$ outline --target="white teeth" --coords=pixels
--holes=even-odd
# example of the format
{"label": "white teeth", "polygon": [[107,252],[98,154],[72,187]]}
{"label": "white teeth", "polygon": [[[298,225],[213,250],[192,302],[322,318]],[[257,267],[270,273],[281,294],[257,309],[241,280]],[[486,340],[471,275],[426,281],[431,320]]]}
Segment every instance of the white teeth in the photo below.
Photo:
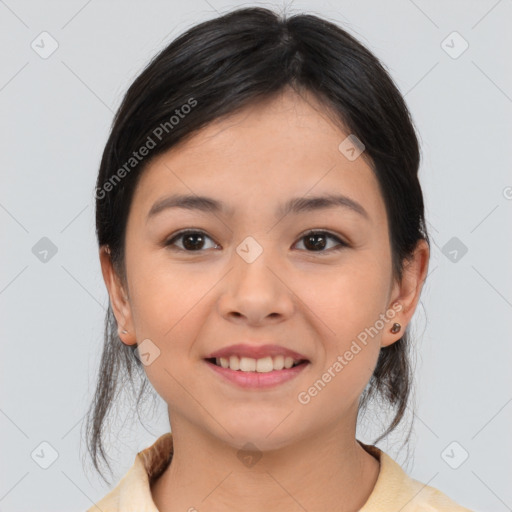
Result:
{"label": "white teeth", "polygon": [[256,371],[256,363],[257,363],[256,359],[244,357],[240,357],[240,370],[245,371],[252,371],[252,372]]}
{"label": "white teeth", "polygon": [[236,370],[250,372],[258,372],[263,373],[275,370],[289,369],[293,366],[294,360],[292,357],[280,355],[272,357],[268,356],[263,358],[257,359],[233,355],[228,358],[224,357],[216,358],[216,364],[224,368],[229,368],[232,370]]}
{"label": "white teeth", "polygon": [[273,371],[273,362],[272,357],[269,356],[264,358],[256,360],[256,371],[259,372],[268,372]]}
{"label": "white teeth", "polygon": [[279,355],[273,358],[274,371],[275,370],[282,370],[284,367],[284,357],[283,355]]}

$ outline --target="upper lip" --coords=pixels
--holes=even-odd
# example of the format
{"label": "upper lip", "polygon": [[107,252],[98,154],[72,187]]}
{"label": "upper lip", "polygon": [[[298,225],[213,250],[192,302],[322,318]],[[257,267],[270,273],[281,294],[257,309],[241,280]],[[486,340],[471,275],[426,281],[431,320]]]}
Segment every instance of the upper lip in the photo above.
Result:
{"label": "upper lip", "polygon": [[278,345],[271,344],[263,345],[234,344],[215,351],[208,355],[206,359],[223,357],[228,358],[235,355],[239,357],[245,357],[259,359],[270,356],[272,357],[280,355],[287,357],[287,356],[291,357],[296,361],[308,360],[305,356],[297,352]]}

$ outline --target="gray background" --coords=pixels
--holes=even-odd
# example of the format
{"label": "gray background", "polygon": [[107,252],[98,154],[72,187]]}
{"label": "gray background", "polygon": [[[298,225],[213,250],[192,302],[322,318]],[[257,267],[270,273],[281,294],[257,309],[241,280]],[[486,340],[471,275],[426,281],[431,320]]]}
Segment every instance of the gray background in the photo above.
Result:
{"label": "gray background", "polygon": [[[108,492],[90,468],[88,458],[84,468],[83,418],[93,390],[100,352],[107,295],[101,276],[94,232],[94,187],[97,169],[114,112],[126,88],[155,53],[189,26],[242,4],[217,0],[190,0],[184,5],[177,2],[23,1],[0,1],[0,48],[1,166],[0,213],[2,236],[0,291],[2,347],[0,511],[83,511]],[[423,157],[421,172],[432,244],[430,272],[413,325],[417,338],[417,411],[409,455],[398,448],[399,434],[378,445],[398,460],[413,477],[438,488],[470,509],[500,512],[512,509],[511,465],[512,385],[511,371],[512,253],[512,193],[511,152],[512,76],[510,64],[512,1],[333,1],[287,2],[289,13],[308,11],[340,23],[380,57],[404,94],[420,133]],[[112,439],[120,449],[112,453],[117,480],[131,467],[135,454],[170,428],[161,399],[155,414],[146,416],[144,427],[130,419]],[[374,436],[367,430],[358,437],[368,442]],[[281,2],[252,4],[283,7]],[[53,55],[46,56],[53,44],[59,44]]]}

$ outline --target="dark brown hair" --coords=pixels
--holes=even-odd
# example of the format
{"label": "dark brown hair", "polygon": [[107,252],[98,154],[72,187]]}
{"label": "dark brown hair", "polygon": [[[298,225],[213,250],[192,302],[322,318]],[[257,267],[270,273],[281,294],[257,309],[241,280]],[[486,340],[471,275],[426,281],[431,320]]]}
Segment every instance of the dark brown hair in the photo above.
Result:
{"label": "dark brown hair", "polygon": [[[299,92],[312,92],[335,118],[346,133],[354,134],[365,146],[364,155],[376,176],[386,206],[394,276],[401,280],[404,262],[410,258],[419,240],[429,241],[425,225],[423,196],[418,178],[420,154],[418,141],[408,109],[397,87],[378,59],[351,35],[335,24],[313,15],[279,15],[264,8],[242,8],[192,27],[156,55],[129,88],[114,118],[110,134],[103,153],[96,185],[96,229],[99,246],[108,246],[115,269],[125,283],[124,246],[126,222],[133,194],[143,170],[154,157],[172,147],[212,121],[238,110],[260,99],[270,98],[289,86]],[[141,382],[136,403],[137,409],[149,386],[142,364],[134,354],[134,347],[123,344],[117,335],[117,325],[109,302],[105,326],[104,345],[95,395],[87,414],[87,447],[96,469],[105,480],[98,463],[100,456],[108,464],[103,444],[106,420],[120,390],[127,383],[135,390],[135,378]],[[408,405],[412,378],[409,354],[409,337],[406,330],[399,340],[381,350],[375,370],[360,399],[360,412],[371,399],[379,397],[392,408],[394,415],[388,427],[375,442],[386,436],[399,425]],[[136,161],[133,155],[141,148],[151,146],[148,156]]]}

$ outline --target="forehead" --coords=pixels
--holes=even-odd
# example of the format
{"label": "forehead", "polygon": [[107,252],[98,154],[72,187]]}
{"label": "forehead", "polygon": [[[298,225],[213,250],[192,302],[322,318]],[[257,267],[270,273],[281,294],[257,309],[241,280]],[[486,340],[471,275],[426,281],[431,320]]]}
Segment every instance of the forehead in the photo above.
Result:
{"label": "forehead", "polygon": [[132,207],[145,217],[157,201],[170,194],[188,194],[215,197],[222,201],[231,212],[260,211],[266,206],[274,212],[277,205],[292,197],[339,193],[362,204],[373,220],[385,218],[385,209],[376,178],[363,155],[351,161],[340,149],[349,134],[337,127],[322,105],[313,97],[303,98],[292,92],[287,92],[275,98],[255,103],[232,115],[214,121],[151,162],[143,172],[133,199]]}

